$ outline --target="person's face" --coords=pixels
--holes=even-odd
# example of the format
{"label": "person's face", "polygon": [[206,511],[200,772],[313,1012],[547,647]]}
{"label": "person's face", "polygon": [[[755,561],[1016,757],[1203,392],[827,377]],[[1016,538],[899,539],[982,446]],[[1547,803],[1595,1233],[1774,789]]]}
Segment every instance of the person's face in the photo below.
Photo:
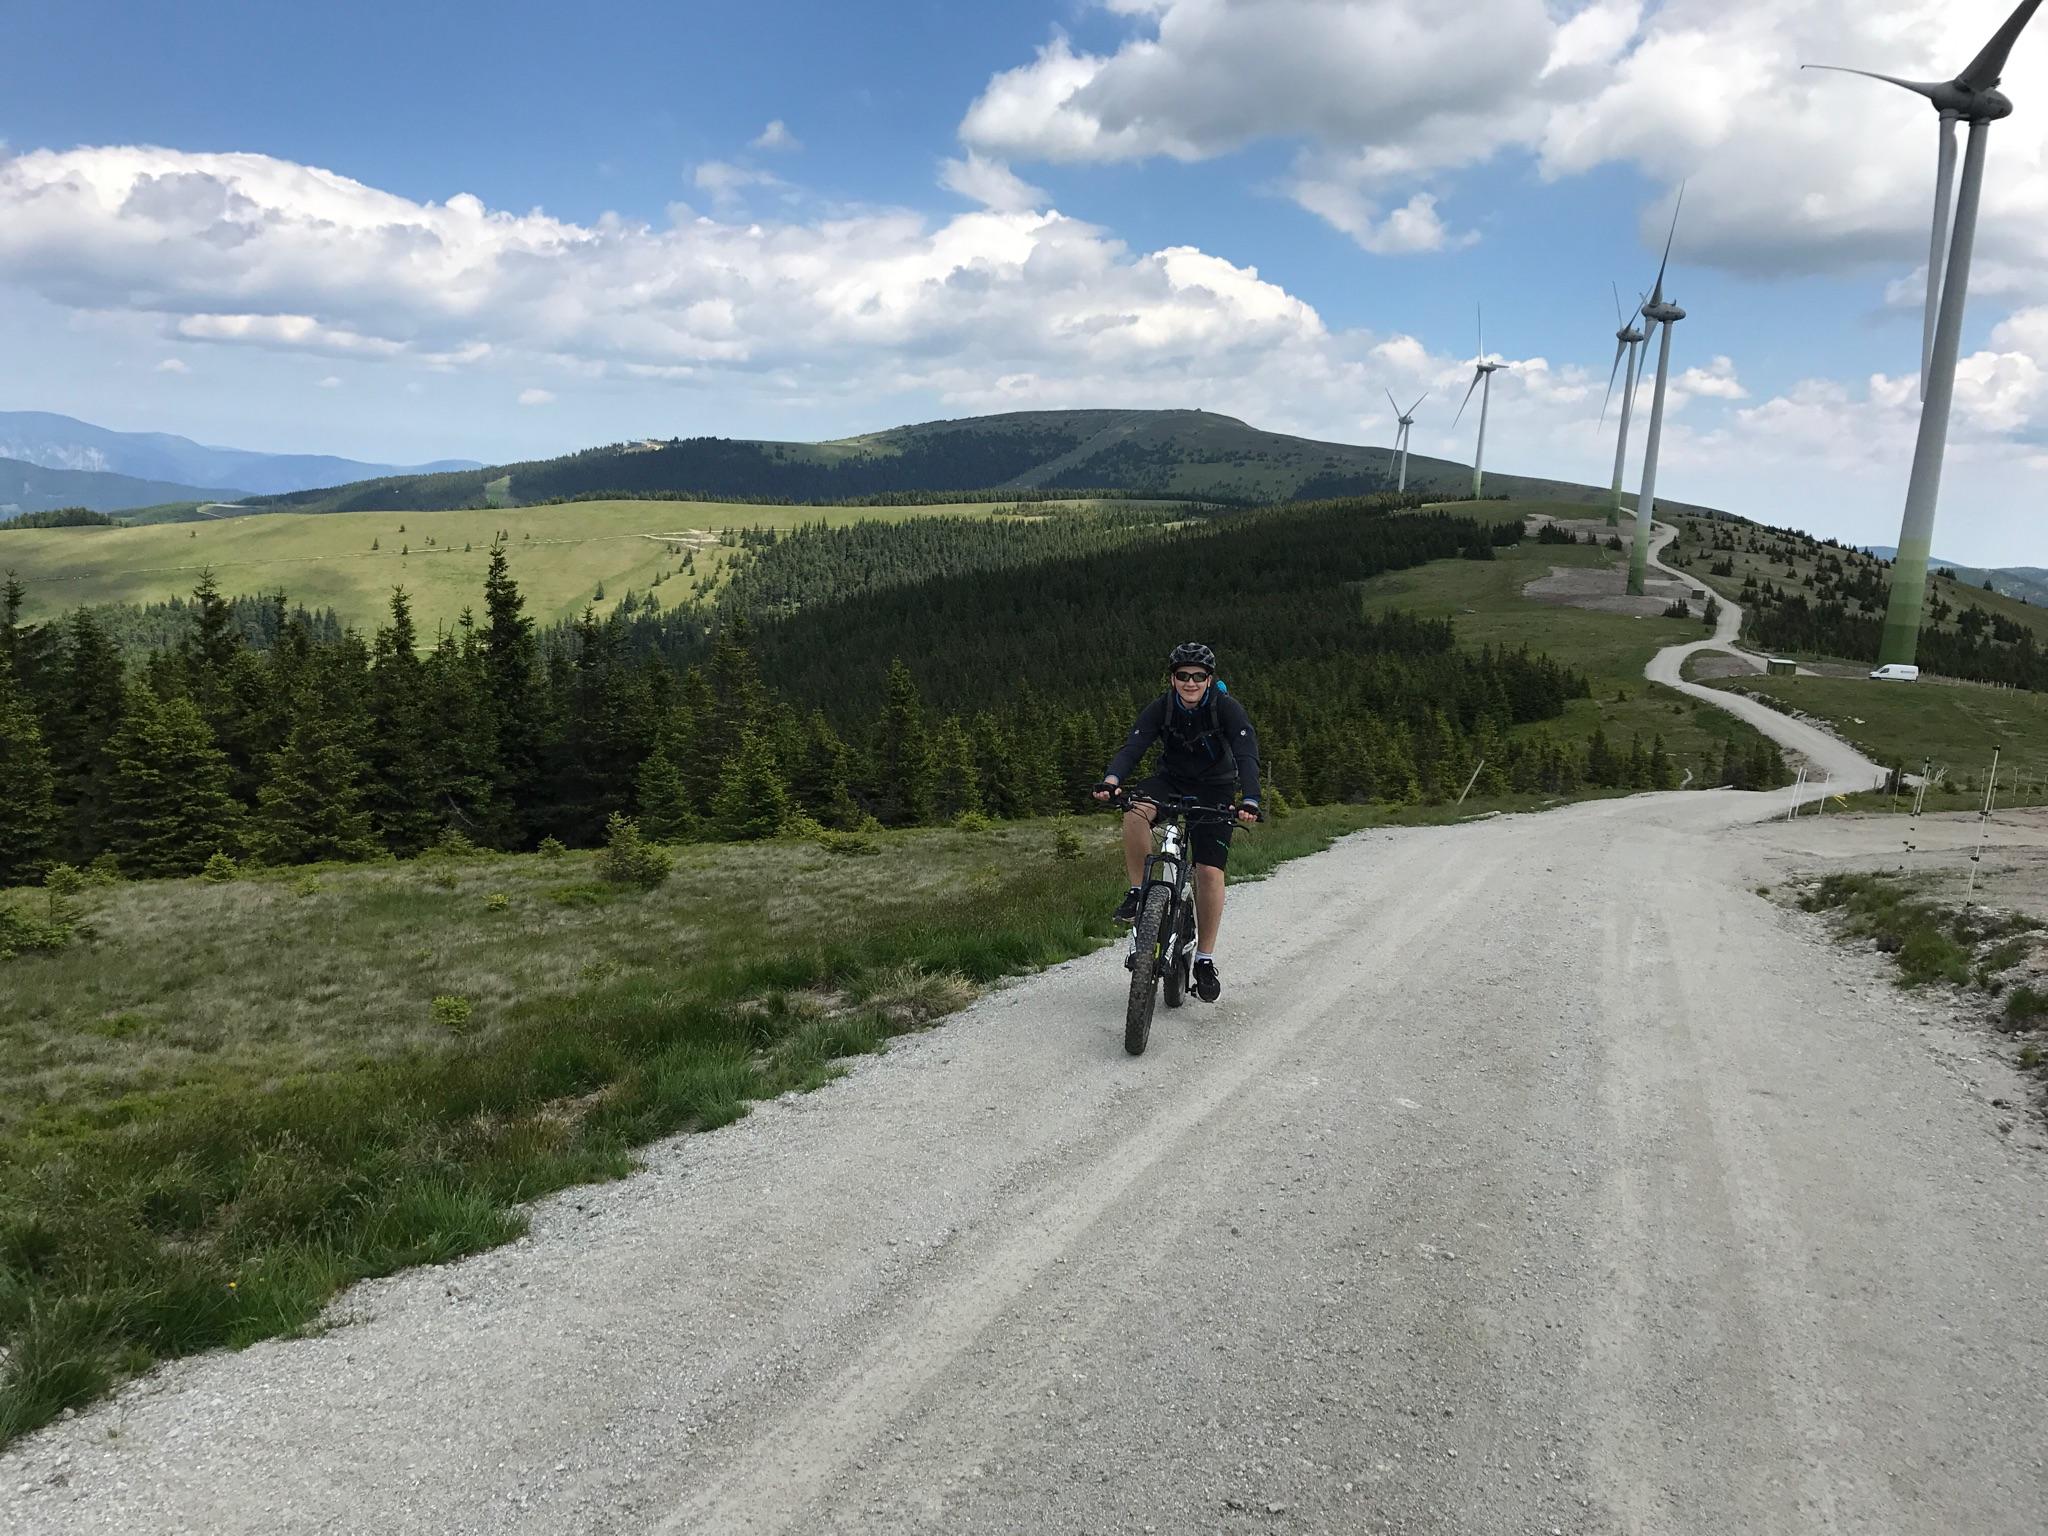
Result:
{"label": "person's face", "polygon": [[1199,667],[1184,666],[1174,669],[1171,675],[1173,685],[1181,701],[1190,707],[1199,702],[1210,684],[1211,674]]}

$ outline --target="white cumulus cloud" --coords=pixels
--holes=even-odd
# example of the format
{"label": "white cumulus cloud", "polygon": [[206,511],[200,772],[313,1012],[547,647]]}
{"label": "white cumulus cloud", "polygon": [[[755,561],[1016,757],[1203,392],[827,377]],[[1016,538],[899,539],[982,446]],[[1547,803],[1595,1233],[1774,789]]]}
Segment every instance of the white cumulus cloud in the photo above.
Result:
{"label": "white cumulus cloud", "polygon": [[802,143],[787,127],[783,120],[776,119],[769,122],[759,135],[751,141],[751,147],[762,150],[793,152],[803,149]]}
{"label": "white cumulus cloud", "polygon": [[556,396],[544,388],[530,387],[521,391],[517,398],[519,405],[523,407],[543,406],[554,403]]}

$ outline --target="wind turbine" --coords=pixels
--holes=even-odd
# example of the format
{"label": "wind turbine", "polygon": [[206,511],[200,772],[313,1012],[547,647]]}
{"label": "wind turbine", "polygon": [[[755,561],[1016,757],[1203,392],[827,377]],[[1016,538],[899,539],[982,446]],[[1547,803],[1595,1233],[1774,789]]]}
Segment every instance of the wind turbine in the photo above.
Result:
{"label": "wind turbine", "polygon": [[[1863,75],[1902,87],[1926,98],[1938,113],[1938,169],[1923,320],[1922,408],[1879,653],[1879,665],[1915,662],[1932,538],[1990,124],[2012,113],[2012,101],[1996,89],[2010,52],[2042,0],[2023,0],[1964,71],[1950,81],[1916,81],[1835,66],[1805,66]],[[1949,227],[1949,201],[1955,166],[1955,125],[1960,120],[1970,125],[1960,185],[1956,191],[1952,233]]]}
{"label": "wind turbine", "polygon": [[1617,286],[1613,290],[1618,327],[1616,334],[1617,350],[1601,415],[1602,423],[1613,392],[1615,375],[1621,370],[1625,356],[1627,369],[1607,523],[1617,527],[1624,500],[1622,486],[1634,398],[1639,380],[1638,366],[1641,348],[1647,336],[1634,324],[1641,314],[1641,304],[1624,320],[1621,313]]}
{"label": "wind turbine", "polygon": [[1453,424],[1454,430],[1475,389],[1481,389],[1482,406],[1473,474],[1473,496],[1475,500],[1481,498],[1483,483],[1483,456],[1490,395],[1490,375],[1505,365],[1487,362],[1483,341],[1483,308],[1478,313],[1478,351],[1473,379]]}
{"label": "wind turbine", "polygon": [[1668,376],[1669,356],[1673,326],[1687,315],[1683,309],[1665,299],[1662,286],[1683,198],[1682,185],[1653,293],[1639,310],[1641,317],[1651,323],[1646,338],[1662,330],[1638,505],[1627,589],[1629,595],[1643,595],[1648,549],[1655,508],[1655,487]]}
{"label": "wind turbine", "polygon": [[1399,465],[1397,492],[1405,491],[1405,485],[1410,432],[1414,421],[1414,412],[1427,397],[1427,391],[1404,413],[1388,389],[1387,394],[1390,405],[1395,409],[1398,425],[1396,443]]}

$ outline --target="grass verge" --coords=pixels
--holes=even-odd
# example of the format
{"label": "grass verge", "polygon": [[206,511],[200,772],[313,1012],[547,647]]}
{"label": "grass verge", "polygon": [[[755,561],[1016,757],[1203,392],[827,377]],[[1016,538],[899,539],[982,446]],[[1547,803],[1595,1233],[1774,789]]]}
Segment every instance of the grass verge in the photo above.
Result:
{"label": "grass verge", "polygon": [[1845,938],[1867,938],[1896,961],[1900,985],[1910,987],[1938,981],[1979,988],[1995,996],[2003,988],[1998,976],[2019,963],[2030,950],[2023,936],[2041,929],[2038,921],[2021,915],[1993,913],[1977,907],[1950,908],[1925,898],[1908,881],[1884,874],[1840,873],[1824,877],[1800,898],[1800,907],[1809,912],[1834,912],[1840,915],[1839,931]]}

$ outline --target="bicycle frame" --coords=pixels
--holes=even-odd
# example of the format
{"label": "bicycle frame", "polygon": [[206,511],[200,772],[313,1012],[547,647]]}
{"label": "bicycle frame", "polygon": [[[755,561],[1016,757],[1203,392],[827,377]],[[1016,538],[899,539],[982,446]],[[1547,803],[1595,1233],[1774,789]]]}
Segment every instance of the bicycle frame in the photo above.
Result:
{"label": "bicycle frame", "polygon": [[[1200,909],[1195,897],[1192,852],[1192,818],[1202,816],[1233,823],[1237,816],[1234,808],[1207,804],[1187,796],[1173,802],[1146,796],[1138,797],[1158,808],[1153,830],[1159,843],[1145,861],[1141,890],[1147,892],[1159,885],[1168,891],[1168,905],[1161,931],[1162,942],[1168,946],[1158,973],[1162,975],[1181,962],[1178,921],[1183,909],[1192,905],[1198,917]],[[1131,969],[1136,956],[1136,927],[1127,940],[1126,969]],[[1122,806],[1128,811],[1133,798],[1125,795]]]}

